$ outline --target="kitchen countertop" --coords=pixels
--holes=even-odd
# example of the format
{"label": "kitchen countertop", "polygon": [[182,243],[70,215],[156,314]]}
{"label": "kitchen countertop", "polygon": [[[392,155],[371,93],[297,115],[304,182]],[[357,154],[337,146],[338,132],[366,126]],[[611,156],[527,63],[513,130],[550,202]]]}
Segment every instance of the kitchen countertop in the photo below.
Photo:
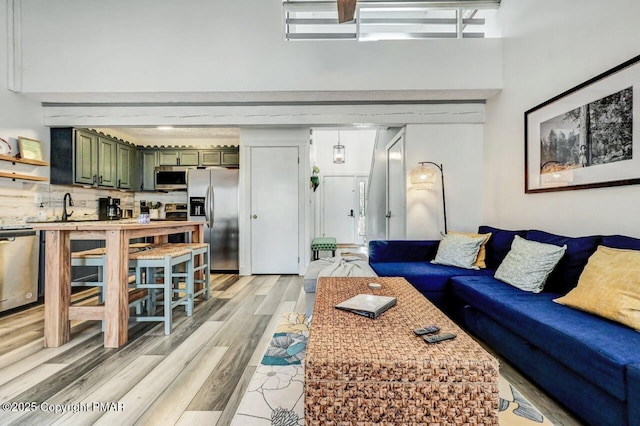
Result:
{"label": "kitchen countertop", "polygon": [[200,225],[204,222],[160,220],[144,224],[138,223],[137,219],[124,219],[122,220],[106,220],[100,221],[92,220],[44,222],[34,222],[30,225],[35,229],[48,230],[54,230],[58,229],[65,230],[74,229],[78,230],[107,229],[118,229],[127,228],[131,229],[154,228],[163,228],[174,224],[178,226],[193,225]]}
{"label": "kitchen countertop", "polygon": [[0,230],[17,230],[24,229],[26,230],[33,229],[33,227],[31,224],[27,223],[28,224],[10,224],[0,225]]}

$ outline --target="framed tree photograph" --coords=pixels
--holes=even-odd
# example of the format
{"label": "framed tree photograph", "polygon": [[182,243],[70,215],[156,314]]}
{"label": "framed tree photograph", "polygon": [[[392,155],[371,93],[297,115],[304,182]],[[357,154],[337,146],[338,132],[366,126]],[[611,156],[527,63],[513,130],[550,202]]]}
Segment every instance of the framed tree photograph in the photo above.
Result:
{"label": "framed tree photograph", "polygon": [[44,160],[42,149],[42,145],[40,141],[23,137],[18,137],[19,153],[19,157],[23,159],[36,160]]}
{"label": "framed tree photograph", "polygon": [[640,104],[640,55],[575,87],[525,112],[525,193],[531,193],[581,189],[636,184],[640,183]]}

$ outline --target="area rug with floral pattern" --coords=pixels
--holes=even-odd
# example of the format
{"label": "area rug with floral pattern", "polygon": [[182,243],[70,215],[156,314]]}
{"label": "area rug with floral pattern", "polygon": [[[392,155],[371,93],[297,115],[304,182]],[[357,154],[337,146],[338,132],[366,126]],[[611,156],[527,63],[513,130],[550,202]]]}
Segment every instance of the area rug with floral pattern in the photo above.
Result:
{"label": "area rug with floral pattern", "polygon": [[[250,382],[247,390],[236,412],[232,425],[237,426],[269,425],[282,426],[304,426],[304,358],[309,331],[310,318],[300,313],[285,313],[265,353]],[[519,426],[552,425],[549,421],[506,380],[500,376],[499,383],[499,424],[505,426]]]}

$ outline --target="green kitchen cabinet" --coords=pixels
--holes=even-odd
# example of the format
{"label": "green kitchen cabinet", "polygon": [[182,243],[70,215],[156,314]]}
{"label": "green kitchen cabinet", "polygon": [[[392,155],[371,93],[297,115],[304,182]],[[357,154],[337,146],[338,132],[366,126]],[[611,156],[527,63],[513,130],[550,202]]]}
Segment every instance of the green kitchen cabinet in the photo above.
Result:
{"label": "green kitchen cabinet", "polygon": [[159,165],[158,162],[159,152],[155,150],[142,150],[142,181],[141,190],[146,191],[155,191],[155,167]]}
{"label": "green kitchen cabinet", "polygon": [[[93,133],[77,130],[75,136],[75,141],[74,148],[75,148],[73,165],[75,170],[74,179],[75,183],[90,185],[97,184],[98,174],[98,136]],[[56,151],[52,148],[52,167],[58,166],[56,163],[57,156]],[[60,183],[64,184],[72,182],[56,182],[54,177],[52,176],[51,184]],[[71,169],[72,164],[69,162],[69,169]]]}
{"label": "green kitchen cabinet", "polygon": [[200,151],[200,166],[237,166],[239,163],[239,155],[238,148],[229,148],[225,147],[225,148],[206,150]]}
{"label": "green kitchen cabinet", "polygon": [[238,148],[235,148],[231,150],[225,150],[221,151],[221,164],[224,166],[235,166],[239,165],[239,153]]}
{"label": "green kitchen cabinet", "polygon": [[221,165],[221,150],[207,150],[201,152],[200,159],[201,160],[200,165],[203,166],[217,166]]}
{"label": "green kitchen cabinet", "polygon": [[199,151],[195,150],[159,150],[158,157],[158,165],[163,166],[199,166]]}
{"label": "green kitchen cabinet", "polygon": [[130,190],[135,191],[141,190],[143,174],[143,171],[141,165],[142,152],[135,146],[130,146],[131,150],[130,169]]}
{"label": "green kitchen cabinet", "polygon": [[145,191],[155,191],[155,168],[161,166],[198,167],[220,166],[235,167],[239,166],[239,151],[238,147],[215,147],[211,146],[206,149],[184,148],[145,147],[138,150],[139,159],[136,166],[139,170],[140,181],[130,187],[131,189]]}
{"label": "green kitchen cabinet", "polygon": [[118,143],[114,140],[103,136],[98,136],[98,185],[105,187],[116,187],[117,183],[117,147]]}
{"label": "green kitchen cabinet", "polygon": [[179,163],[180,166],[199,166],[199,151],[195,150],[186,150],[184,151],[178,151]]}
{"label": "green kitchen cabinet", "polygon": [[135,150],[131,147],[123,144],[117,143],[117,178],[116,187],[119,189],[132,189],[133,172],[133,163]]}
{"label": "green kitchen cabinet", "polygon": [[76,130],[75,145],[75,150],[73,162],[75,171],[74,176],[74,183],[86,185],[95,185],[107,187],[114,187],[116,182],[116,141],[93,133],[82,130]]}
{"label": "green kitchen cabinet", "polygon": [[93,133],[81,130],[76,130],[75,155],[73,163],[75,168],[74,179],[75,183],[86,185],[95,185],[107,187],[114,187],[116,182],[116,141]]}
{"label": "green kitchen cabinet", "polygon": [[54,128],[50,129],[51,137],[51,184],[71,185],[76,184],[86,186],[125,189],[133,189],[132,183],[136,181],[135,176],[139,172],[138,165],[137,148],[133,145],[94,131],[86,129],[62,128]]}

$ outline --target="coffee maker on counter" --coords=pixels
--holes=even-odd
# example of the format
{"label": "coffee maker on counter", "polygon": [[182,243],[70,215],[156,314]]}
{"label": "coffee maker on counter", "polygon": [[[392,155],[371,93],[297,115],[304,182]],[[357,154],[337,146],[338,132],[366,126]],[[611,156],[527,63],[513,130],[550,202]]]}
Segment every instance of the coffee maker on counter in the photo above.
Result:
{"label": "coffee maker on counter", "polygon": [[119,207],[120,203],[120,198],[105,197],[107,198],[99,198],[99,205],[98,216],[99,220],[118,220],[122,218],[122,209]]}

